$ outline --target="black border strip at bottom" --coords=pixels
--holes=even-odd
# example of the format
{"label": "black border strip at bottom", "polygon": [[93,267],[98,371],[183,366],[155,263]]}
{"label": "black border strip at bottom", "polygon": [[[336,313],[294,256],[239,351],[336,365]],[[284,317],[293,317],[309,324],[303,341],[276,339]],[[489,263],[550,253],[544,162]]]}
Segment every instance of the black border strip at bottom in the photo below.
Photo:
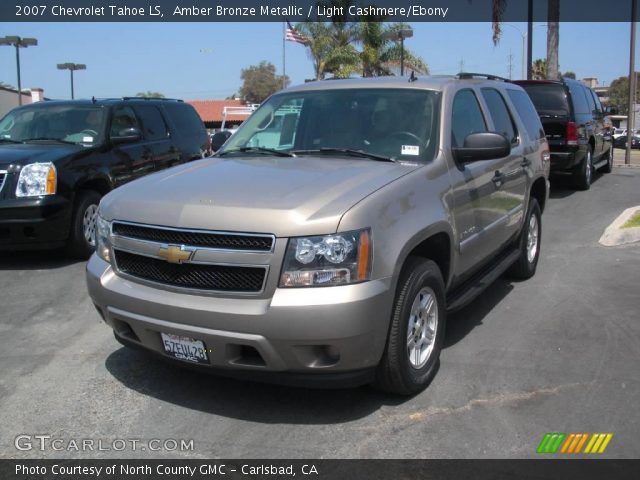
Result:
{"label": "black border strip at bottom", "polygon": [[103,479],[196,480],[222,478],[226,480],[245,479],[279,479],[305,478],[323,480],[414,480],[449,479],[462,480],[500,480],[529,479],[624,480],[638,479],[637,474],[640,470],[640,460],[572,459],[564,460],[559,458],[551,460],[290,460],[212,460],[141,460],[137,459],[85,460],[79,459],[65,460],[18,460],[0,459],[0,480],[66,480]]}

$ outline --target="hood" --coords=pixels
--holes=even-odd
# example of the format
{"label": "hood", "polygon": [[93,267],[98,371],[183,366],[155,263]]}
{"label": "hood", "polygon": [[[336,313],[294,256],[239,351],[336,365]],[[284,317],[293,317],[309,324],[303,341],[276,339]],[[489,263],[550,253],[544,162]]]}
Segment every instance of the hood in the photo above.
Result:
{"label": "hood", "polygon": [[74,145],[46,144],[0,144],[0,168],[12,165],[23,165],[38,162],[42,163],[47,162],[53,162],[83,149],[83,147]]}
{"label": "hood", "polygon": [[115,190],[104,198],[101,204],[102,215],[109,220],[121,220],[174,227],[276,234],[280,237],[323,234],[335,232],[342,215],[354,205],[376,190],[421,166],[414,164],[389,163],[360,159],[349,159],[325,156],[292,158],[284,157],[208,158],[177,167],[140,179]]}

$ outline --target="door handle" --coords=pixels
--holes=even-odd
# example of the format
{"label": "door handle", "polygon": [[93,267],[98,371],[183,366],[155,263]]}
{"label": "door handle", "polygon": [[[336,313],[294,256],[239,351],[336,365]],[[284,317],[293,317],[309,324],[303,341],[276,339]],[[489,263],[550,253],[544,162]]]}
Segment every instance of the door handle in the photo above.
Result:
{"label": "door handle", "polygon": [[495,171],[495,173],[492,179],[492,181],[498,189],[499,188],[500,188],[504,182],[505,176],[505,174],[499,171]]}
{"label": "door handle", "polygon": [[531,161],[527,158],[525,157],[521,163],[520,165],[524,168],[531,166]]}

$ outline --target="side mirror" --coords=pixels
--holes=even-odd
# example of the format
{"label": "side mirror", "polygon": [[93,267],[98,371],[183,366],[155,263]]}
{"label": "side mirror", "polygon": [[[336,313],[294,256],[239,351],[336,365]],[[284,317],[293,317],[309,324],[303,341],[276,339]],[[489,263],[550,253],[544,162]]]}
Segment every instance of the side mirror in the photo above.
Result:
{"label": "side mirror", "polygon": [[618,114],[618,110],[616,107],[612,106],[607,106],[605,109],[605,113],[609,115],[616,115]]}
{"label": "side mirror", "polygon": [[142,133],[139,129],[134,127],[129,127],[131,128],[126,128],[119,131],[117,136],[111,136],[111,141],[117,144],[126,143],[130,143],[138,141],[142,139]]}
{"label": "side mirror", "polygon": [[219,150],[226,141],[231,135],[231,132],[225,130],[220,132],[215,133],[211,138],[212,150],[215,152]]}
{"label": "side mirror", "polygon": [[501,134],[489,132],[483,133],[474,133],[469,135],[465,138],[463,147],[455,147],[452,149],[454,157],[459,163],[467,163],[477,161],[503,158],[509,155],[511,150],[511,146],[508,140]]}

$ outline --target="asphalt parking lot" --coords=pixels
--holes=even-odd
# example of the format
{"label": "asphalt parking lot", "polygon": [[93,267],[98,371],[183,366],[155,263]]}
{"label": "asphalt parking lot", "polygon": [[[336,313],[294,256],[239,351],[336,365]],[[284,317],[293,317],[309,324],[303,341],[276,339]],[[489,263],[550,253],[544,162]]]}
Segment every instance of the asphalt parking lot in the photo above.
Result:
{"label": "asphalt parking lot", "polygon": [[[322,391],[297,389],[223,379],[184,370],[119,346],[108,327],[100,323],[85,291],[84,263],[67,261],[59,252],[0,253],[0,289],[3,298],[0,311],[0,456],[5,458],[46,457],[99,458],[131,457],[314,458],[536,458],[535,450],[546,432],[612,432],[613,438],[602,458],[638,458],[640,454],[640,371],[640,245],[605,249],[597,241],[607,225],[625,208],[640,204],[640,169],[616,168],[612,174],[597,176],[590,192],[573,192],[565,178],[555,179],[543,222],[542,253],[537,275],[529,281],[516,283],[501,279],[466,309],[450,317],[438,375],[427,390],[412,398],[393,398],[369,388]],[[96,452],[16,450],[13,439],[20,434],[44,434],[63,439],[193,439],[194,451],[151,451]]]}

